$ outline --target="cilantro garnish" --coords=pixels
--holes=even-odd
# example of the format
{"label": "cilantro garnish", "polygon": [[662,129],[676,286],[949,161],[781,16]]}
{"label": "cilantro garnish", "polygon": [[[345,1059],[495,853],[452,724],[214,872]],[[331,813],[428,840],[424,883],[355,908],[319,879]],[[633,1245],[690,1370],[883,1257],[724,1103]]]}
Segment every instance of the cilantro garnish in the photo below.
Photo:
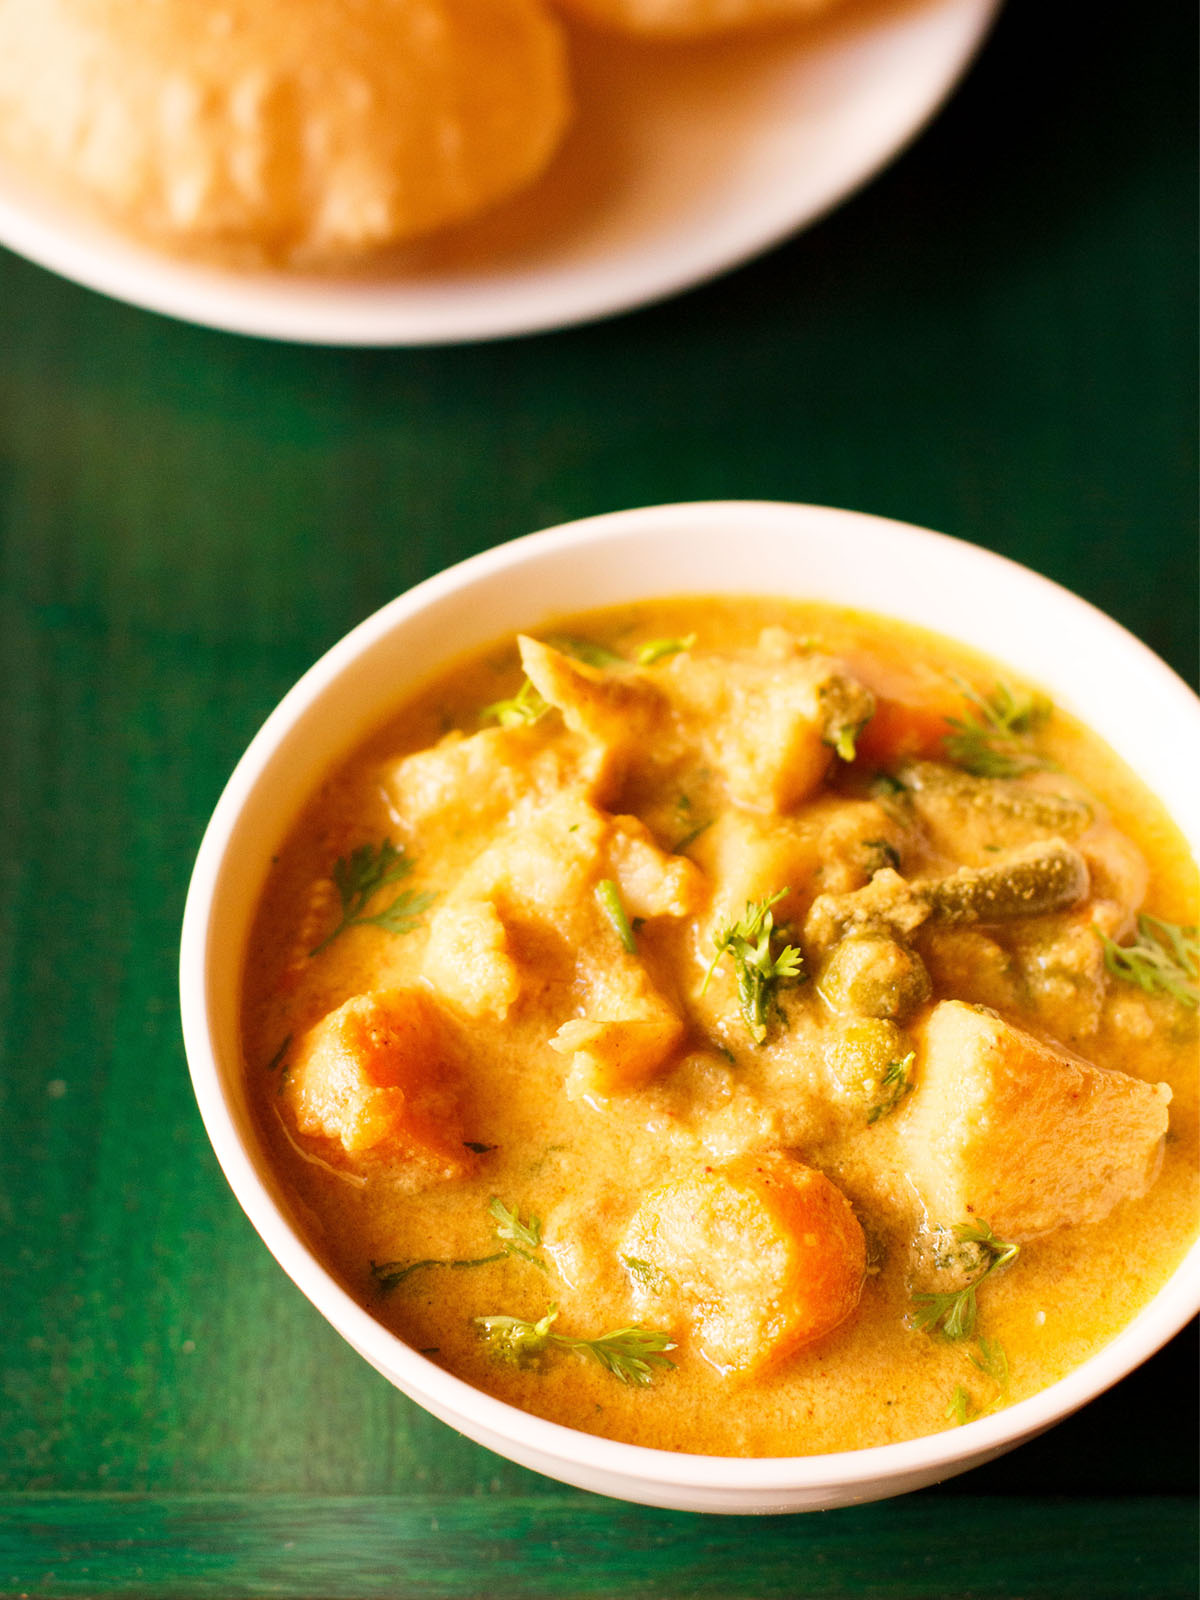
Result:
{"label": "cilantro garnish", "polygon": [[341,901],[341,920],[329,935],[308,953],[316,956],[350,927],[373,925],[398,935],[406,934],[418,925],[421,916],[436,899],[436,893],[405,890],[372,916],[366,914],[366,906],[382,889],[409,876],[416,865],[406,854],[403,846],[398,847],[385,839],[377,847],[366,843],[336,862],[331,875]]}

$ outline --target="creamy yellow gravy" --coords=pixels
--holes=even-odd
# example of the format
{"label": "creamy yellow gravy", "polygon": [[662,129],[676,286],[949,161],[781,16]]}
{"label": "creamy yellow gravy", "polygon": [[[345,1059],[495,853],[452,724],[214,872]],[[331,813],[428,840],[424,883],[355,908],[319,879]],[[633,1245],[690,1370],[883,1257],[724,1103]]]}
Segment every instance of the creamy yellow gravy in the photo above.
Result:
{"label": "creamy yellow gravy", "polygon": [[[680,844],[704,889],[693,915],[649,918],[634,932],[638,954],[683,1020],[682,1041],[642,1084],[613,1092],[548,1043],[564,1021],[584,1015],[605,953],[603,922],[574,953],[548,924],[507,929],[518,989],[504,1017],[477,1015],[441,991],[427,969],[431,929],[501,827],[503,779],[481,761],[464,793],[431,799],[428,773],[415,785],[406,757],[497,725],[481,709],[516,694],[523,678],[514,643],[501,643],[438,678],[326,782],[299,819],[269,874],[246,960],[243,1009],[246,1070],[264,1141],[306,1237],[351,1293],[380,1321],[462,1378],[529,1411],[599,1435],[670,1449],[733,1455],[805,1454],[863,1447],[934,1432],[1049,1385],[1106,1343],[1165,1281],[1196,1233],[1197,1216],[1196,1013],[1096,971],[1091,907],[1125,941],[1139,904],[1174,923],[1196,922],[1197,870],[1163,808],[1096,737],[1057,711],[1020,744],[1049,765],[1012,783],[1079,799],[1136,846],[1074,911],[971,928],[967,941],[919,930],[907,937],[933,975],[933,995],[893,1019],[905,1045],[917,1040],[931,1004],[947,996],[989,1005],[1013,1025],[1104,1068],[1170,1087],[1169,1130],[1147,1173],[1148,1190],[1118,1200],[1105,1218],[1023,1237],[1018,1259],[980,1284],[975,1338],[954,1340],[915,1327],[913,1294],[963,1285],[931,1265],[928,1228],[971,1219],[931,1216],[912,1180],[906,1134],[923,1095],[918,1049],[913,1089],[868,1121],[878,1096],[832,1071],[832,1043],[851,1021],[821,994],[821,956],[805,943],[806,918],[820,892],[854,893],[880,863],[842,860],[835,828],[828,861],[817,858],[776,909],[787,938],[804,949],[809,981],[780,990],[763,1043],[752,1039],[725,960],[700,994],[718,917],[740,914],[745,861],[723,841],[741,826],[769,832],[824,806],[876,804],[906,880],[927,881],[969,857],[905,811],[905,794],[876,781],[879,767],[902,770],[913,743],[903,706],[924,707],[914,726],[938,729],[941,705],[969,716],[956,684],[987,692],[1012,675],[941,638],[872,616],[777,600],[685,600],[576,617],[538,635],[585,637],[631,662],[646,641],[696,635],[693,650],[592,676],[665,683],[712,657],[773,662],[827,655],[878,695],[874,748],[867,723],[851,763],[827,750],[828,773],[804,799],[754,809],[736,750],[647,748],[647,762],[614,770],[551,708],[522,749],[570,748],[564,782],[642,820],[665,856]],[[647,1298],[621,1256],[627,1225],[647,1193],[739,1154],[777,1149],[827,1175],[851,1201],[866,1238],[868,1269],[856,1309],[833,1331],[758,1371],[718,1370],[679,1300]],[[290,1071],[312,1029],[353,995],[420,988],[436,1007],[457,1109],[450,1142],[464,1145],[462,1170],[448,1178],[405,1151],[348,1151],[336,1135],[304,1128]],[[500,1361],[473,1319],[501,1314],[535,1321],[555,1303],[558,1331],[587,1339],[635,1323],[671,1333],[675,1366],[637,1387],[562,1349],[524,1367]],[[339,922],[333,864],[382,839],[405,848],[416,867],[365,907],[375,913],[404,888],[439,896],[408,933],[356,925],[311,955]],[[474,1267],[431,1265],[384,1293],[370,1264],[468,1260],[496,1253],[489,1201],[496,1196],[543,1231],[536,1265],[517,1255]],[[1008,1381],[983,1374],[971,1359],[981,1335],[1005,1353]],[[1054,970],[1055,941],[1072,915],[1069,961]],[[973,861],[1008,849],[975,838]],[[1054,1159],[1078,1160],[1066,1140]]]}

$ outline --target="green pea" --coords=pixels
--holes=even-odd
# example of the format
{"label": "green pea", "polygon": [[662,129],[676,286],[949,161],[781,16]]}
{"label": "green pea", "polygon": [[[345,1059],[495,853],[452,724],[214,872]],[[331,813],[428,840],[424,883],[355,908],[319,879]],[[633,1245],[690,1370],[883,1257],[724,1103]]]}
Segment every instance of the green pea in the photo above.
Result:
{"label": "green pea", "polygon": [[829,1006],[837,1013],[877,1018],[904,1018],[927,1000],[932,992],[929,975],[920,957],[906,946],[883,934],[865,933],[840,940],[827,957],[818,981],[818,991]]}

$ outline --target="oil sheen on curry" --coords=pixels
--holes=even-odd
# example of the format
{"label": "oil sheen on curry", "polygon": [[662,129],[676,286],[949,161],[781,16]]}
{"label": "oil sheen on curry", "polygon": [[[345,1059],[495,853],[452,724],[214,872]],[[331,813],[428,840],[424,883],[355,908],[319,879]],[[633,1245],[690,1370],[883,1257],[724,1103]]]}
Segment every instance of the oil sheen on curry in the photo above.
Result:
{"label": "oil sheen on curry", "polygon": [[1081,1362],[1125,1325],[1172,1271],[1195,1234],[1197,1195],[1197,871],[1164,811],[1102,743],[1005,670],[935,636],[867,615],[792,602],[688,599],[593,614],[495,646],[433,682],[314,796],[273,866],[255,925],[243,994],[246,1065],[263,1135],[309,1241],[361,1303],[406,1341],[466,1380],[527,1410],[592,1433],[662,1448],[734,1455],[794,1455],[864,1447],[945,1429],[1034,1393]]}

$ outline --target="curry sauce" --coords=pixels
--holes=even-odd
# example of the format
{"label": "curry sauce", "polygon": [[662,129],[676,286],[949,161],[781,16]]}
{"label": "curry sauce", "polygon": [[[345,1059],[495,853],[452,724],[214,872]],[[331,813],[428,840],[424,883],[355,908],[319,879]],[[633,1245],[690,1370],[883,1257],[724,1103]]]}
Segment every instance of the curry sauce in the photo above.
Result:
{"label": "curry sauce", "polygon": [[1008,672],[943,639],[895,622],[814,604],[728,599],[655,602],[572,619],[476,655],[433,681],[315,794],[274,863],[253,928],[242,999],[246,1071],[263,1137],[308,1241],[356,1298],[399,1336],[466,1380],[531,1412],[604,1436],[673,1450],[766,1457],[850,1449],[928,1434],[1037,1392],[1098,1350],[1152,1297],[1189,1247],[1197,1227],[1197,870],[1164,810],[1100,741]]}

